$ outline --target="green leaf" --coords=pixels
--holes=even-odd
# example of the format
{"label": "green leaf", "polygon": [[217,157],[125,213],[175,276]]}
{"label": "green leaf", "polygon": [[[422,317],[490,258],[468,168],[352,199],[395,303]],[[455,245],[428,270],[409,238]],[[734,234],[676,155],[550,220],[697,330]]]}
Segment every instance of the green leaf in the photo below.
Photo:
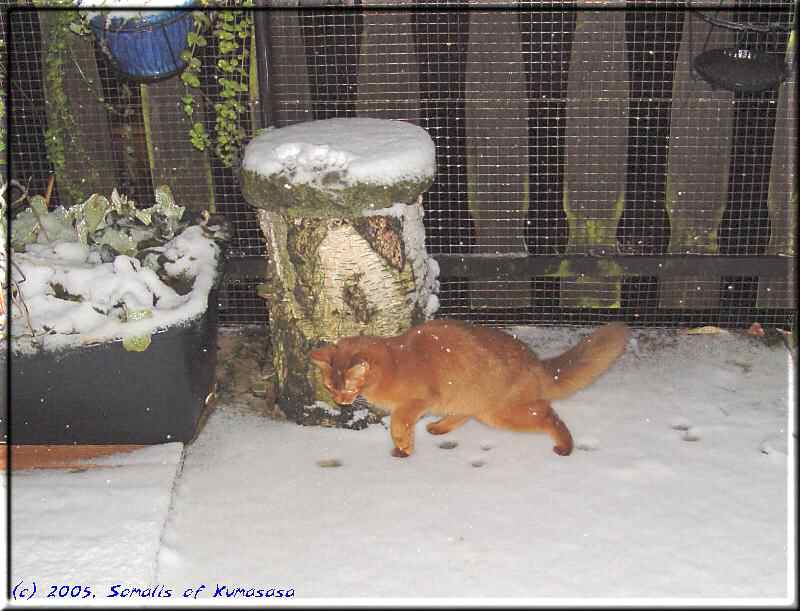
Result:
{"label": "green leaf", "polygon": [[107,198],[98,194],[93,194],[83,205],[83,218],[86,224],[86,227],[89,232],[94,232],[104,219],[105,215],[109,208],[109,202]]}
{"label": "green leaf", "polygon": [[47,215],[48,211],[47,204],[44,197],[40,195],[35,195],[30,198],[29,204],[34,213],[41,218]]}
{"label": "green leaf", "polygon": [[197,149],[202,151],[206,149],[209,141],[208,135],[202,123],[196,121],[193,125],[190,131],[190,136],[191,142]]}
{"label": "green leaf", "polygon": [[59,206],[47,214],[40,217],[42,226],[48,237],[52,241],[62,240],[73,241],[77,240],[77,234],[70,219],[67,218],[67,211],[61,206]]}
{"label": "green leaf", "polygon": [[191,87],[200,88],[200,82],[197,74],[188,70],[184,70],[181,74],[181,80],[189,86]]}
{"label": "green leaf", "polygon": [[118,253],[130,256],[134,256],[137,251],[137,243],[133,237],[122,231],[111,228],[106,228],[98,235],[96,234],[93,238],[94,243],[99,246],[103,245],[107,245],[114,249]]}
{"label": "green leaf", "polygon": [[16,217],[11,225],[12,247],[16,250],[20,251],[24,250],[26,244],[35,243],[40,224],[31,209],[25,207]]}
{"label": "green leaf", "polygon": [[203,11],[193,11],[192,14],[194,21],[202,24],[202,26],[208,27],[212,24],[209,18]]}
{"label": "green leaf", "polygon": [[148,348],[151,342],[151,336],[149,335],[137,336],[133,336],[124,338],[122,343],[125,350],[133,352],[143,352]]}
{"label": "green leaf", "polygon": [[166,218],[170,230],[174,231],[185,211],[185,207],[176,204],[170,188],[166,185],[160,185],[155,191],[156,204],[147,211],[158,212]]}
{"label": "green leaf", "polygon": [[69,30],[75,34],[82,36],[88,35],[91,31],[89,27],[82,20],[77,22],[73,22],[69,24]]}
{"label": "green leaf", "polygon": [[152,221],[151,213],[149,209],[139,210],[141,209],[137,209],[133,211],[133,215],[141,222],[145,225],[150,225]]}
{"label": "green leaf", "polygon": [[219,50],[221,54],[230,54],[236,52],[238,49],[238,44],[225,40],[221,40],[219,46]]}

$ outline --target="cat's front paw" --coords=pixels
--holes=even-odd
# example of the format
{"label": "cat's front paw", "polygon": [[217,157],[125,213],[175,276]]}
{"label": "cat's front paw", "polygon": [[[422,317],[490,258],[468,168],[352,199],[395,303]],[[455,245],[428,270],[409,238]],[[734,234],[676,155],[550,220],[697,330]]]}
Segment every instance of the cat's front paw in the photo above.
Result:
{"label": "cat's front paw", "polygon": [[436,422],[431,422],[426,425],[426,429],[430,434],[435,435],[439,435],[448,433],[449,429],[441,425],[441,420]]}
{"label": "cat's front paw", "polygon": [[395,446],[390,454],[394,457],[401,458],[405,458],[410,456],[410,452],[406,452],[406,451],[396,447]]}

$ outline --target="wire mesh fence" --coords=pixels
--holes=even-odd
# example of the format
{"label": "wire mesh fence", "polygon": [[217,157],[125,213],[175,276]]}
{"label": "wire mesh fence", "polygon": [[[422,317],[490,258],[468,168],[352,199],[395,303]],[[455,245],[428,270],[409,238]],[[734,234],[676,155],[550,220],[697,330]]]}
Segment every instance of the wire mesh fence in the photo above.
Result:
{"label": "wire mesh fence", "polygon": [[[277,125],[338,116],[370,116],[414,121],[426,129],[436,144],[437,180],[425,196],[428,248],[443,262],[478,256],[761,256],[780,253],[775,236],[785,231],[771,222],[786,214],[788,186],[778,184],[772,158],[790,154],[773,141],[776,130],[791,130],[795,116],[784,100],[790,85],[756,94],[714,89],[690,68],[694,57],[708,49],[732,47],[786,56],[791,4],[758,5],[741,1],[734,10],[710,11],[662,10],[593,11],[567,10],[403,10],[282,13],[272,19],[275,83],[272,93]],[[667,273],[624,275],[610,263],[605,277],[548,275],[508,280],[500,260],[494,277],[443,277],[440,315],[492,323],[592,322],[613,317],[657,326],[697,323],[743,326],[757,320],[786,325],[791,320],[793,286],[787,273],[770,269],[765,257],[762,276],[708,275],[699,261],[697,273],[678,277]],[[740,25],[741,29],[721,27],[705,17]],[[287,49],[301,39],[304,47]],[[783,213],[773,203],[782,198]]]}
{"label": "wire mesh fence", "polygon": [[[362,116],[411,121],[426,129],[436,145],[437,177],[424,199],[427,248],[443,265],[439,314],[489,324],[587,324],[616,318],[643,325],[713,324],[742,327],[754,322],[791,327],[795,304],[791,258],[796,221],[791,202],[796,196],[794,53],[787,30],[794,18],[793,2],[758,3],[747,0],[714,11],[715,3],[685,7],[678,3],[648,3],[645,10],[589,10],[555,2],[533,8],[483,5],[469,10],[440,3],[395,2],[389,7],[284,8],[270,10],[256,25],[267,28],[269,73],[258,73],[263,98],[277,127],[315,119]],[[96,77],[71,69],[63,79],[103,100],[93,118],[80,122],[81,144],[107,167],[115,183],[144,201],[152,197],[153,113],[177,95],[170,83],[143,86],[120,78],[95,48]],[[33,190],[43,190],[54,163],[46,140],[54,119],[46,104],[48,64],[44,59],[43,12],[18,10],[9,14],[11,159],[15,177],[30,177]],[[214,203],[236,228],[229,257],[262,258],[268,255],[251,207],[242,198],[236,174],[211,152],[169,178],[180,183],[185,198]],[[792,69],[786,82],[756,93],[714,88],[692,69],[692,62],[702,51],[730,47],[782,58]],[[261,278],[237,278],[222,291],[222,325],[264,324],[267,312],[255,289]],[[176,115],[162,111],[157,148],[165,158],[186,156],[186,130]],[[530,275],[508,274],[508,260],[563,257],[563,264],[551,270],[531,267]],[[714,272],[705,262],[727,257],[750,258],[747,275]],[[204,75],[205,117],[210,129],[220,91],[209,74]],[[576,256],[603,260],[602,273],[575,272]],[[652,268],[633,275],[620,258],[653,258]],[[492,260],[482,276],[457,271],[477,257]],[[673,258],[690,256],[697,261],[696,270],[669,272]],[[202,51],[213,66],[220,50],[212,43]],[[258,127],[256,119],[244,122],[249,134]]]}

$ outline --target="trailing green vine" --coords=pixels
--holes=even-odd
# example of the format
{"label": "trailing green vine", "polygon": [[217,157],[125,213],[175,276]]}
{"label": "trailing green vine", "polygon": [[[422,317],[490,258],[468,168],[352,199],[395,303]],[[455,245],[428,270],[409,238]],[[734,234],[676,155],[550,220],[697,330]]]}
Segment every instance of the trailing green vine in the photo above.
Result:
{"label": "trailing green vine", "polygon": [[[59,180],[59,193],[69,201],[76,202],[84,200],[86,193],[92,190],[100,178],[92,163],[88,162],[90,157],[82,144],[75,118],[72,113],[71,104],[65,91],[64,78],[70,55],[68,40],[70,25],[79,19],[76,11],[53,11],[48,13],[43,21],[46,48],[43,54],[43,77],[46,99],[47,127],[44,134],[48,157]],[[68,148],[71,158],[88,161],[81,164],[82,176],[80,180],[66,171],[66,152]]]}
{"label": "trailing green vine", "polygon": [[75,119],[69,111],[67,97],[64,91],[63,73],[66,54],[66,42],[63,37],[57,35],[59,18],[64,19],[65,23],[74,21],[63,13],[56,13],[55,21],[51,23],[47,33],[54,35],[48,37],[47,51],[44,55],[44,81],[47,99],[46,103],[52,111],[48,113],[48,125],[45,131],[45,144],[48,151],[48,157],[57,175],[62,173],[65,162],[65,148],[64,143],[68,133],[75,129]]}
{"label": "trailing green vine", "polygon": [[[207,14],[202,11],[193,11],[194,29],[187,36],[188,47],[181,55],[187,66],[180,77],[186,87],[186,93],[181,99],[183,111],[192,122],[190,137],[192,144],[199,150],[205,150],[213,145],[214,152],[226,167],[233,167],[238,164],[241,147],[246,134],[242,124],[243,117],[248,111],[247,105],[241,100],[248,95],[250,84],[250,72],[248,65],[253,37],[253,16],[250,11],[225,10]],[[207,132],[202,120],[196,113],[197,104],[202,95],[200,75],[203,67],[200,50],[208,45],[210,36],[215,39],[218,49],[218,56],[213,73],[219,88],[220,101],[214,103],[215,120],[213,136]],[[253,6],[252,0],[243,3],[244,7]],[[226,0],[216,6],[230,4]],[[210,4],[205,0],[204,7]]]}

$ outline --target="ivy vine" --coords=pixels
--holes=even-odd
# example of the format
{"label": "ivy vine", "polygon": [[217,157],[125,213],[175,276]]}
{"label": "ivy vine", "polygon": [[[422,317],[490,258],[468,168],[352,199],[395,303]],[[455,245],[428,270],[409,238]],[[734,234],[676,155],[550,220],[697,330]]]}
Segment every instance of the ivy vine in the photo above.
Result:
{"label": "ivy vine", "polygon": [[[181,99],[183,111],[192,123],[189,136],[192,143],[197,149],[203,151],[213,145],[214,151],[225,167],[234,167],[238,164],[241,147],[246,134],[241,121],[248,110],[247,104],[242,101],[247,95],[250,85],[250,73],[248,65],[253,37],[254,20],[251,11],[224,10],[208,14],[199,10],[193,12],[194,28],[187,36],[188,46],[181,56],[188,66],[180,75],[187,92]],[[199,100],[203,97],[201,83],[202,58],[208,57],[199,51],[208,45],[210,36],[215,39],[218,50],[218,57],[212,73],[219,87],[219,96],[221,100],[213,104],[215,119],[213,135],[209,134],[202,120],[196,111]],[[242,3],[244,7],[253,6],[253,0]],[[208,6],[207,0],[203,5]]]}
{"label": "ivy vine", "polygon": [[[61,178],[59,185],[62,195],[66,195],[70,201],[81,201],[85,196],[85,188],[65,175],[66,153],[67,146],[72,157],[86,160],[88,156],[78,137],[78,128],[64,86],[64,76],[69,55],[69,47],[66,38],[70,23],[75,21],[77,14],[73,11],[54,11],[48,15],[46,36],[47,46],[43,59],[43,76],[46,92],[47,116],[47,127],[44,134],[48,157],[53,167],[55,174]],[[92,164],[87,163],[84,170],[89,173],[93,172]],[[90,186],[97,177],[91,175],[88,179]]]}

